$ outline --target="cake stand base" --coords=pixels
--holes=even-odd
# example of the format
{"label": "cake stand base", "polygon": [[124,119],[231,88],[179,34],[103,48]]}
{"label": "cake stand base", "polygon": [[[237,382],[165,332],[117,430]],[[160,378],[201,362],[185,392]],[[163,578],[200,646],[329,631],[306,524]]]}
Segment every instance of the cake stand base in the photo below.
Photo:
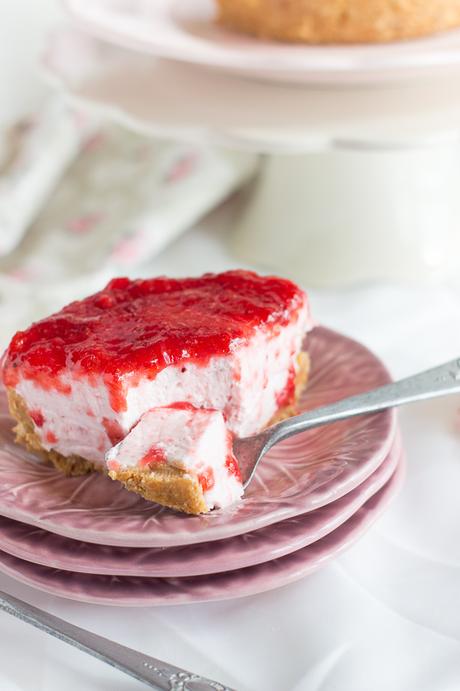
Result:
{"label": "cake stand base", "polygon": [[292,277],[307,285],[322,287],[351,284],[360,281],[386,279],[418,282],[435,281],[454,275],[460,271],[460,142],[451,142],[410,149],[396,150],[358,148],[300,155],[279,155],[265,157],[261,173],[242,211],[233,241],[234,248],[239,257]]}

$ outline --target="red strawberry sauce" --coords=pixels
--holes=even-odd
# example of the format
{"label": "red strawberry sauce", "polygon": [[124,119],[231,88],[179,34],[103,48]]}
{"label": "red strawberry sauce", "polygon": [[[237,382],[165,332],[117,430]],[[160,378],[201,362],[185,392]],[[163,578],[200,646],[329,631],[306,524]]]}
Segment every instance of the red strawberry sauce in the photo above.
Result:
{"label": "red strawberry sauce", "polygon": [[290,281],[274,277],[262,277],[252,272],[232,271],[220,274],[206,274],[200,278],[171,279],[163,277],[145,280],[114,279],[101,291],[83,300],[72,303],[57,313],[14,335],[6,354],[3,370],[3,380],[6,386],[14,388],[21,377],[31,379],[45,389],[53,388],[65,394],[71,394],[71,384],[62,381],[62,374],[70,372],[72,378],[84,376],[95,386],[101,376],[108,387],[113,411],[120,412],[126,409],[125,386],[134,386],[144,375],[152,379],[165,367],[179,363],[186,365],[188,360],[205,366],[211,357],[228,354],[235,343],[249,339],[257,326],[269,325],[273,330],[288,323],[292,312],[298,309],[304,299],[304,293]]}
{"label": "red strawberry sauce", "polygon": [[163,449],[157,445],[153,445],[146,453],[140,461],[139,466],[143,467],[151,464],[164,463],[168,460]]}

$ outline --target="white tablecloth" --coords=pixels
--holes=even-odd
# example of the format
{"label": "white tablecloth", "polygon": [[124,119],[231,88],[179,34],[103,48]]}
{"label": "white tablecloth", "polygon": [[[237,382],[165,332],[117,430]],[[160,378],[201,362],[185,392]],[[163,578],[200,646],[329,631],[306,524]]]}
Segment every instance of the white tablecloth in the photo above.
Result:
{"label": "white tablecloth", "polygon": [[[165,660],[223,682],[241,691],[453,691],[460,688],[460,429],[459,399],[453,397],[404,408],[400,416],[408,462],[407,478],[402,493],[367,535],[339,559],[298,583],[257,596],[218,603],[139,609],[91,606],[51,597],[0,575],[1,588],[74,623]],[[402,376],[460,355],[460,294],[446,287],[420,288],[369,286],[346,291],[310,292],[316,319],[363,341],[385,360],[395,376]],[[140,683],[0,612],[0,690],[5,691],[127,691],[144,688]],[[234,214],[240,204],[237,198],[168,248],[144,272],[182,274],[230,268],[239,265],[227,248]],[[4,337],[13,326],[2,323]]]}

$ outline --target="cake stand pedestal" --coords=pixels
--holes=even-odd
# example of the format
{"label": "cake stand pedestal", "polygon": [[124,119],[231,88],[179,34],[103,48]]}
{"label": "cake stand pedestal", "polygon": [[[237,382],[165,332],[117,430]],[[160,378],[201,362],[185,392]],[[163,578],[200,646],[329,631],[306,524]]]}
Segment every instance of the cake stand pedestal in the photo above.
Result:
{"label": "cake stand pedestal", "polygon": [[378,279],[429,281],[457,276],[460,270],[459,234],[460,220],[460,73],[441,73],[436,79],[383,83],[373,86],[298,86],[252,80],[163,60],[105,44],[82,32],[68,30],[55,34],[46,54],[47,77],[70,99],[144,133],[253,151],[262,155],[260,175],[254,183],[231,240],[238,257],[292,277],[311,286],[331,286]]}
{"label": "cake stand pedestal", "polygon": [[243,260],[251,260],[313,286],[345,285],[359,281],[386,279],[408,282],[435,281],[455,274],[459,270],[460,229],[460,144],[450,142],[403,150],[346,149],[299,155],[273,155],[264,157],[261,171],[243,208],[233,239],[234,250]]}

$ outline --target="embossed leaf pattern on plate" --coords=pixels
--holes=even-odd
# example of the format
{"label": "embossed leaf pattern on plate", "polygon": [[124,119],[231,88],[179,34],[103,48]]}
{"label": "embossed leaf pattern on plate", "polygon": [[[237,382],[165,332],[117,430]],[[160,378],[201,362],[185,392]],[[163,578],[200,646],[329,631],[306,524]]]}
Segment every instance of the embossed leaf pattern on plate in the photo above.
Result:
{"label": "embossed leaf pattern on plate", "polygon": [[88,603],[124,606],[144,606],[165,605],[228,599],[256,594],[296,581],[315,570],[348,547],[365,532],[385,508],[398,489],[402,479],[404,467],[401,459],[395,472],[385,486],[372,497],[349,519],[341,526],[325,537],[289,555],[252,567],[210,575],[185,578],[148,578],[82,574],[48,568],[18,559],[0,551],[0,571],[26,584],[52,594]]}
{"label": "embossed leaf pattern on plate", "polygon": [[291,553],[308,545],[330,533],[351,517],[357,510],[387,482],[394,471],[401,452],[399,436],[387,458],[367,480],[343,497],[311,512],[290,518],[258,530],[223,540],[166,548],[134,548],[97,545],[67,538],[27,524],[0,517],[0,550],[24,560],[50,567],[74,572],[122,576],[167,577],[185,577],[203,575],[253,566]]}

